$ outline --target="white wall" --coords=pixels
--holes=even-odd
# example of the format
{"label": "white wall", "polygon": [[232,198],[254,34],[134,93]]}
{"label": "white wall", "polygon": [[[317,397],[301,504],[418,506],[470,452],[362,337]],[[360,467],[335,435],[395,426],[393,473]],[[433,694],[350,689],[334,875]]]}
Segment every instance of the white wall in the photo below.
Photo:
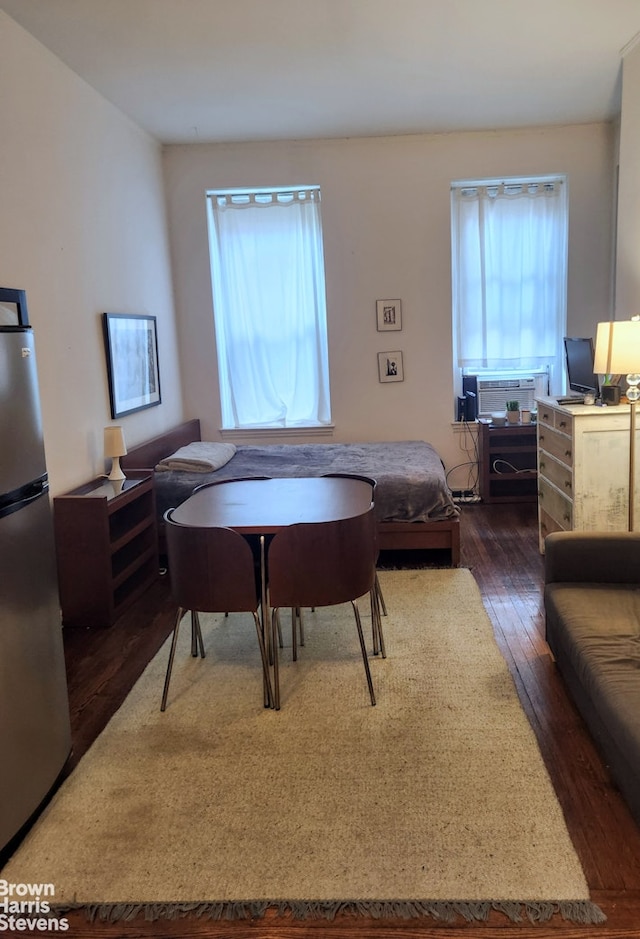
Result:
{"label": "white wall", "polygon": [[627,319],[640,313],[640,162],[638,158],[640,151],[640,42],[635,41],[623,57],[623,83],[620,137],[620,153],[616,278],[616,319]]}
{"label": "white wall", "polygon": [[[336,441],[428,438],[440,451],[448,469],[464,460],[450,422],[454,419],[451,337],[450,227],[450,181],[463,178],[565,173],[569,176],[570,219],[569,246],[568,333],[594,336],[596,322],[609,314],[610,301],[613,161],[617,133],[612,125],[599,124],[503,132],[242,144],[172,146],[165,149],[165,171],[177,312],[181,342],[186,413],[202,418],[205,435],[217,439],[220,425],[204,193],[211,188],[304,184],[322,185],[332,402]],[[379,334],[376,329],[375,302],[383,298],[401,298],[403,305],[403,331]],[[379,384],[376,352],[397,349],[404,353],[405,382]]]}
{"label": "white wall", "polygon": [[41,390],[45,443],[52,493],[62,492],[104,471],[102,430],[111,422],[101,315],[103,311],[144,313],[158,316],[159,349],[163,404],[121,419],[129,445],[150,437],[183,419],[160,150],[158,145],[94,91],[3,12],[0,16],[0,286],[25,289],[30,317],[34,329]]}
{"label": "white wall", "polygon": [[[464,459],[450,425],[454,414],[451,343],[449,184],[455,178],[567,172],[570,198],[569,333],[593,335],[596,322],[609,314],[612,181],[615,128],[608,124],[503,132],[165,148],[163,181],[159,147],[13,21],[0,12],[0,118],[4,130],[0,147],[0,286],[25,288],[37,342],[46,447],[53,492],[61,492],[103,471],[102,428],[110,419],[101,319],[102,311],[149,313],[158,317],[163,404],[122,419],[130,446],[192,415],[202,418],[206,436],[218,437],[220,421],[206,230],[205,190],[214,187],[315,183],[322,185],[327,279],[332,400],[337,440],[428,438],[438,447],[449,468]],[[403,299],[403,331],[396,333],[377,333],[374,301],[385,296]],[[404,352],[405,382],[379,384],[375,354],[394,348]],[[169,204],[169,229],[178,320],[174,316],[163,184]]]}

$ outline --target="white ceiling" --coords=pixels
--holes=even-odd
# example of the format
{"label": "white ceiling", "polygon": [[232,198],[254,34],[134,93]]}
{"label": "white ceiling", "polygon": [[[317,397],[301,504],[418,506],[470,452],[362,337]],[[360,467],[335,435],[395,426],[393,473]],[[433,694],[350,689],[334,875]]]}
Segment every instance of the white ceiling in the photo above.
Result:
{"label": "white ceiling", "polygon": [[640,0],[0,0],[1,8],[96,89],[163,143],[384,135],[500,128],[609,120],[619,112],[621,51],[640,33]]}

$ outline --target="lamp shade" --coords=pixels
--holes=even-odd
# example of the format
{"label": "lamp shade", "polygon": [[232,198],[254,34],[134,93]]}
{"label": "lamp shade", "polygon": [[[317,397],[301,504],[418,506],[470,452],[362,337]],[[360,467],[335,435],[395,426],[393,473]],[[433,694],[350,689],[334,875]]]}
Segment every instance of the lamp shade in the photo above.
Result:
{"label": "lamp shade", "polygon": [[113,425],[104,428],[104,453],[106,457],[119,457],[127,454],[127,450],[124,437],[123,428],[117,425]]}
{"label": "lamp shade", "polygon": [[594,362],[594,373],[607,375],[616,374],[626,375],[640,372],[640,318],[626,321],[610,321],[598,323],[597,328]]}

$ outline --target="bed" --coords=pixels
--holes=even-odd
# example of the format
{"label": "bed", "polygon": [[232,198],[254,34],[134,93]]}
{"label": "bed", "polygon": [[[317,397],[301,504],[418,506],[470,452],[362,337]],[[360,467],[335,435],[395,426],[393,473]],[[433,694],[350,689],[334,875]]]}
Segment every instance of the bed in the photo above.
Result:
{"label": "bed", "polygon": [[164,546],[162,517],[167,508],[175,507],[187,498],[195,487],[210,481],[260,475],[276,477],[324,475],[330,473],[357,473],[374,477],[377,482],[375,502],[379,531],[380,550],[440,549],[449,552],[451,566],[458,567],[460,560],[459,511],[452,499],[440,457],[431,445],[423,441],[343,444],[331,443],[297,444],[239,445],[231,459],[213,473],[179,470],[157,471],[158,464],[182,448],[201,439],[200,420],[190,420],[133,449],[120,460],[125,473],[153,473],[161,552]]}

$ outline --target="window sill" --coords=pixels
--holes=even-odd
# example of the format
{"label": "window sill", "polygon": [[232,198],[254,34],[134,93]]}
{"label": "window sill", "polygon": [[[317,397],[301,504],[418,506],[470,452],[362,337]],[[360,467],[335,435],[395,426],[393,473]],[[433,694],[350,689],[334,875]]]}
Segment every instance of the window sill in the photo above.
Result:
{"label": "window sill", "polygon": [[302,427],[262,427],[235,429],[220,429],[221,440],[254,443],[261,438],[273,441],[277,438],[286,439],[304,437],[332,437],[336,426],[330,423],[329,425]]}

